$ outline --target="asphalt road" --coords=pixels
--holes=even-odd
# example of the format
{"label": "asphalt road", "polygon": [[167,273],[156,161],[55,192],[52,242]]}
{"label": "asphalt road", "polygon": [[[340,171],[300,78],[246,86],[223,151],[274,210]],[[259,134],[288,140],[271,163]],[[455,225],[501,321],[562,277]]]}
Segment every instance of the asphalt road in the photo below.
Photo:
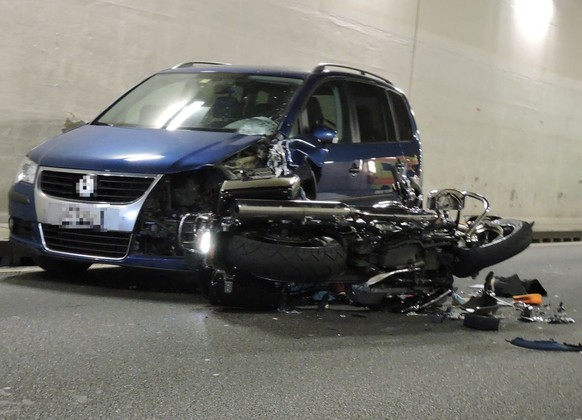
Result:
{"label": "asphalt road", "polygon": [[[552,338],[569,343],[582,342],[582,244],[535,245],[523,254],[495,268],[496,274],[506,276],[516,273],[523,278],[538,278],[550,294],[544,301],[556,307],[561,300],[576,324],[564,325],[518,322],[516,310],[503,308],[500,331],[479,331],[465,328],[460,321],[431,322],[428,317],[369,312],[356,308],[332,307],[321,314],[312,308],[302,308],[299,314],[244,310],[228,310],[211,307],[196,293],[188,279],[151,271],[143,273],[116,268],[91,269],[84,277],[68,281],[52,278],[43,272],[3,269],[0,273],[0,419],[358,419],[488,419],[511,418],[544,419],[582,419],[582,353],[548,352],[518,348],[505,341],[519,336],[539,340]],[[479,279],[457,281],[460,291],[470,292],[469,285],[483,281]]]}

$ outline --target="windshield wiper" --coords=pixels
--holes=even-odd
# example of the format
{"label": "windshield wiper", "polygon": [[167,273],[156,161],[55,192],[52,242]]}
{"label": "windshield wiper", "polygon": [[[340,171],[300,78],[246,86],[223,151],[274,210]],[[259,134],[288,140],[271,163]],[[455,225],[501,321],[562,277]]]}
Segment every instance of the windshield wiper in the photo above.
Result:
{"label": "windshield wiper", "polygon": [[220,132],[233,133],[237,132],[237,129],[223,128],[215,128],[195,127],[180,127],[178,128],[182,130],[195,131],[216,132]]}

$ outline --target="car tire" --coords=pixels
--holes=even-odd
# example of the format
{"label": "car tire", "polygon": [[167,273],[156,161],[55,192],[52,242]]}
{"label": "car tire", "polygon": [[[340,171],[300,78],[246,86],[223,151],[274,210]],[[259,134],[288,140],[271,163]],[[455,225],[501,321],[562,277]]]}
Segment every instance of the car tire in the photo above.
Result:
{"label": "car tire", "polygon": [[38,257],[35,261],[37,265],[50,274],[60,276],[65,276],[67,277],[84,273],[89,269],[92,263],[70,261],[48,257]]}

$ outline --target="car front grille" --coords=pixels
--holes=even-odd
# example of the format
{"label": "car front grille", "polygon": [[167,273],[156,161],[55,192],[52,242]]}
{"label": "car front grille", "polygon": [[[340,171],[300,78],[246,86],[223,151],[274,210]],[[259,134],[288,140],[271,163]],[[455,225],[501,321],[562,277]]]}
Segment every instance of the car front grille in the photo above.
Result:
{"label": "car front grille", "polygon": [[131,238],[131,232],[97,231],[86,229],[71,229],[61,228],[57,226],[42,224],[42,231],[46,247],[52,251],[103,258],[120,259],[127,255]]}
{"label": "car front grille", "polygon": [[94,175],[92,182],[94,182],[91,193],[83,195],[78,192],[80,183],[87,174],[82,172],[70,172],[43,170],[41,174],[39,183],[41,191],[46,195],[58,198],[89,202],[103,202],[120,204],[133,202],[140,198],[148,189],[154,180],[154,177],[99,174]]}

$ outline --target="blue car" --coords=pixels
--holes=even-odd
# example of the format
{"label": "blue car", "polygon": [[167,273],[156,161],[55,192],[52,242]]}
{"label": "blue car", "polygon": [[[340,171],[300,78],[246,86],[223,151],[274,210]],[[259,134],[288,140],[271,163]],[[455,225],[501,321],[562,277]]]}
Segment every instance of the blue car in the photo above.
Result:
{"label": "blue car", "polygon": [[214,211],[222,183],[226,180],[264,179],[297,176],[301,179],[300,198],[341,201],[350,204],[370,204],[394,199],[390,169],[397,160],[404,164],[409,176],[421,176],[421,154],[419,136],[407,98],[387,80],[364,70],[336,64],[322,64],[309,71],[276,68],[246,67],[207,62],[187,62],[154,74],[126,93],[91,122],[47,141],[30,151],[24,160],[9,194],[11,243],[22,254],[31,255],[43,269],[55,273],[71,273],[85,270],[94,263],[173,270],[190,270],[176,236],[183,215]]}

